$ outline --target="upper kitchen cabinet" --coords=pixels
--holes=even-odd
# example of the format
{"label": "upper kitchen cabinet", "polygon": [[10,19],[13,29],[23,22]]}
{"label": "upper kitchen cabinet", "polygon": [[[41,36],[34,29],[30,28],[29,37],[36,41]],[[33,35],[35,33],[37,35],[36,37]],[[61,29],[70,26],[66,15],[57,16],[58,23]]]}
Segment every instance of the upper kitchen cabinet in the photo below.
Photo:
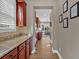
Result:
{"label": "upper kitchen cabinet", "polygon": [[27,5],[24,0],[17,0],[16,5],[16,26],[17,26],[21,27],[26,26],[26,9]]}
{"label": "upper kitchen cabinet", "polygon": [[17,0],[17,2],[24,2],[24,0]]}
{"label": "upper kitchen cabinet", "polygon": [[0,32],[6,32],[15,31],[16,29],[16,0],[0,0]]}

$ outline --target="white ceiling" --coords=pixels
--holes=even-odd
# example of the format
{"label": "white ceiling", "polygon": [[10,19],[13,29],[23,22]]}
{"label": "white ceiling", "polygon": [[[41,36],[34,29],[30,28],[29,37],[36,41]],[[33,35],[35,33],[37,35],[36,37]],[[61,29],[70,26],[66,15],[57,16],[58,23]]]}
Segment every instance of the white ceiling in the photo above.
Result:
{"label": "white ceiling", "polygon": [[31,0],[29,1],[36,2],[56,2],[56,0]]}
{"label": "white ceiling", "polygon": [[36,16],[39,17],[40,21],[43,22],[50,22],[50,14],[52,10],[53,9],[36,9]]}
{"label": "white ceiling", "polygon": [[56,0],[30,0],[30,2],[31,2],[33,6],[55,6],[56,2]]}

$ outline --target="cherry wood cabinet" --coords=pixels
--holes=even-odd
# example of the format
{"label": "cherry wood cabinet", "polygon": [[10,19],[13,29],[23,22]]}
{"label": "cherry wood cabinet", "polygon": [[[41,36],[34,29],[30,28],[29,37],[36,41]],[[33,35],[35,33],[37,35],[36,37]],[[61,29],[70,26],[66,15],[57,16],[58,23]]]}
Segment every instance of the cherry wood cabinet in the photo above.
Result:
{"label": "cherry wood cabinet", "polygon": [[32,37],[28,39],[24,42],[11,51],[7,54],[1,58],[0,59],[29,59],[30,56],[32,51],[32,44],[33,40],[32,42]]}
{"label": "cherry wood cabinet", "polygon": [[20,45],[19,46],[19,50],[17,51],[20,51],[25,48],[25,42]]}
{"label": "cherry wood cabinet", "polygon": [[15,48],[15,49],[3,57],[2,59],[19,59],[17,57],[18,55],[17,48]]}
{"label": "cherry wood cabinet", "polygon": [[21,27],[26,26],[26,19],[27,21],[26,16],[27,16],[26,13],[26,8],[27,4],[23,1],[25,0],[17,0],[16,5],[16,26],[17,26]]}
{"label": "cherry wood cabinet", "polygon": [[30,56],[32,51],[32,44],[33,46],[32,41],[33,43],[32,39],[33,40],[31,36],[26,42],[26,59],[29,59]]}
{"label": "cherry wood cabinet", "polygon": [[8,53],[7,55],[0,59],[10,59],[10,57]]}
{"label": "cherry wood cabinet", "polygon": [[26,59],[25,56],[25,48],[23,48],[19,53],[19,59]]}
{"label": "cherry wood cabinet", "polygon": [[26,59],[29,59],[30,55],[29,54],[29,38],[26,42]]}
{"label": "cherry wood cabinet", "polygon": [[24,2],[24,0],[17,0],[17,2]]}
{"label": "cherry wood cabinet", "polygon": [[32,42],[32,36],[29,40],[29,55],[31,55],[32,49],[32,44],[33,40]]}
{"label": "cherry wood cabinet", "polygon": [[25,42],[19,46],[19,56],[18,54],[19,58],[20,59],[26,59],[25,56]]}

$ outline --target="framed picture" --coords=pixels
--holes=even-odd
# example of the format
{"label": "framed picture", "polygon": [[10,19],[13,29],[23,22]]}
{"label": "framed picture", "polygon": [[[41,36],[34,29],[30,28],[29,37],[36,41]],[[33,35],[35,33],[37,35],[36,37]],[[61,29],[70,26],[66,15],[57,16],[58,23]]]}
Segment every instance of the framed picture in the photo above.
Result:
{"label": "framed picture", "polygon": [[62,13],[59,17],[59,23],[62,23],[63,19],[63,15]]}
{"label": "framed picture", "polygon": [[75,18],[79,16],[79,2],[77,2],[77,3],[73,5],[70,9],[70,19],[71,19]]}
{"label": "framed picture", "polygon": [[67,12],[68,10],[68,0],[66,0],[66,1],[63,5],[63,13]]}
{"label": "framed picture", "polygon": [[63,21],[63,28],[68,28],[68,17],[66,18],[64,18]]}

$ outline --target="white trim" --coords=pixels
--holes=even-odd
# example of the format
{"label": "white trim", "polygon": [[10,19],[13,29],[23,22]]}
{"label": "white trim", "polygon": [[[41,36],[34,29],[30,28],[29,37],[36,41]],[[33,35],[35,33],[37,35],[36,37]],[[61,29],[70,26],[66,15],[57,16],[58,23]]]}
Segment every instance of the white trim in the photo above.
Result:
{"label": "white trim", "polygon": [[34,54],[36,51],[36,49],[33,49],[31,53]]}
{"label": "white trim", "polygon": [[58,50],[54,50],[52,47],[52,51],[53,53],[57,53],[57,54],[59,57],[59,59],[63,59],[63,58],[59,52]]}

